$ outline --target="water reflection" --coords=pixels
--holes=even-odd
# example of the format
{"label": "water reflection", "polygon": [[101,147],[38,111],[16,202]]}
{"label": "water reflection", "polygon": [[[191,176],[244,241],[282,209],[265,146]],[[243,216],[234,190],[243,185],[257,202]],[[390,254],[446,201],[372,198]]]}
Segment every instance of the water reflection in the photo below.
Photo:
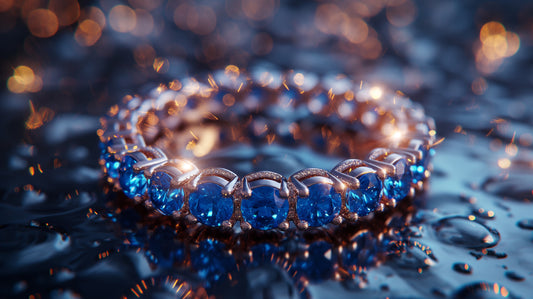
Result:
{"label": "water reflection", "polygon": [[[402,203],[397,210],[388,212],[356,225],[316,229],[308,231],[252,231],[244,233],[237,230],[225,231],[183,221],[178,221],[152,214],[142,206],[135,206],[127,199],[111,201],[113,209],[108,215],[108,219],[119,225],[117,233],[123,236],[123,249],[143,252],[157,273],[168,273],[178,276],[192,286],[204,288],[210,295],[228,297],[237,289],[250,290],[260,288],[266,299],[280,291],[272,289],[272,285],[279,286],[298,297],[309,297],[308,286],[330,280],[355,282],[362,287],[367,283],[367,271],[389,259],[396,260],[399,265],[416,269],[429,267],[437,260],[429,247],[416,240],[417,234],[406,225],[411,217],[412,209],[411,202]],[[137,288],[132,286],[132,292],[140,293]]]}

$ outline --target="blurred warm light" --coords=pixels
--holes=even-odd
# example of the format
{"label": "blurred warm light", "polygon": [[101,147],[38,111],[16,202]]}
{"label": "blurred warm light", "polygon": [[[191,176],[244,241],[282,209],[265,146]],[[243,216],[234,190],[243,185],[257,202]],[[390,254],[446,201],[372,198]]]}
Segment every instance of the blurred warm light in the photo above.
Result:
{"label": "blurred warm light", "polygon": [[302,86],[304,83],[305,78],[303,74],[301,73],[296,73],[293,78],[294,83],[299,86]]}
{"label": "blurred warm light", "polygon": [[226,65],[225,72],[223,73],[233,79],[239,78],[238,77],[240,76],[240,70],[237,66],[233,65],[228,65],[227,67]]}
{"label": "blurred warm light", "polygon": [[29,67],[24,65],[20,65],[14,69],[13,74],[8,80],[7,83],[8,90],[13,93],[36,92],[41,91],[43,83],[41,77],[35,74],[33,70]]}
{"label": "blurred warm light", "polygon": [[383,8],[385,4],[385,0],[361,0],[357,1],[351,1],[347,4],[349,5],[347,9],[348,13],[358,15],[362,17],[370,17],[374,16],[380,12]]}
{"label": "blurred warm light", "polygon": [[510,143],[505,146],[505,151],[507,155],[512,156],[516,156],[518,152],[518,148],[516,144]]}
{"label": "blurred warm light", "polygon": [[126,33],[124,32],[129,32],[133,30],[136,26],[137,20],[135,11],[129,7],[124,5],[115,5],[109,13],[109,23],[112,28],[116,31]]}
{"label": "blurred warm light", "polygon": [[476,67],[481,73],[488,74],[495,72],[502,63],[504,58],[512,56],[519,50],[520,44],[520,39],[517,34],[506,30],[502,23],[491,21],[482,26],[479,37],[481,43],[480,43],[475,51],[476,61]]}
{"label": "blurred warm light", "polygon": [[86,8],[82,11],[80,16],[80,20],[90,19],[97,23],[100,27],[102,29],[105,27],[106,23],[106,19],[105,15],[101,9],[97,7],[91,6]]}
{"label": "blurred warm light", "polygon": [[100,38],[102,33],[102,29],[98,23],[90,19],[86,19],[79,24],[74,36],[76,40],[80,45],[85,46],[91,46],[95,44]]}
{"label": "blurred warm light", "polygon": [[32,83],[35,77],[33,70],[26,66],[22,65],[15,68],[13,74],[13,78],[20,84],[24,85],[28,85]]}
{"label": "blurred warm light", "polygon": [[139,36],[146,36],[153,32],[154,26],[154,20],[151,14],[147,10],[141,9],[137,9],[135,10],[136,18],[136,25],[134,29],[130,32],[134,35]]}
{"label": "blurred warm light", "polygon": [[174,80],[169,83],[169,88],[176,91],[180,90],[182,87],[182,85],[180,81],[176,79]]}
{"label": "blurred warm light", "polygon": [[397,143],[401,142],[404,136],[404,133],[402,131],[398,130],[394,130],[391,136],[390,137],[393,142]]}
{"label": "blurred warm light", "polygon": [[80,8],[79,4],[77,0],[50,0],[49,3],[48,8],[57,15],[60,26],[65,26],[70,25],[77,21],[80,16]]}
{"label": "blurred warm light", "polygon": [[7,82],[7,86],[9,91],[13,93],[22,93],[25,91],[25,87],[24,85],[19,83],[18,81],[13,78],[15,77],[10,77]]}
{"label": "blurred warm light", "polygon": [[381,98],[383,94],[383,92],[382,88],[378,86],[375,86],[371,88],[370,87],[369,94],[372,98],[376,100]]}
{"label": "blurred warm light", "polygon": [[519,50],[520,44],[520,39],[518,35],[516,33],[507,31],[509,32],[506,32],[507,50],[504,56],[507,57],[513,56]]}
{"label": "blurred warm light", "polygon": [[157,57],[156,59],[155,57],[153,64],[153,68],[156,72],[161,73],[165,73],[168,71],[169,67],[169,63],[168,59],[161,57]]}
{"label": "blurred warm light", "polygon": [[176,7],[173,16],[174,23],[181,29],[184,30],[188,30],[187,20],[188,10],[192,6],[186,3],[183,3]]}
{"label": "blurred warm light", "polygon": [[14,2],[14,0],[0,0],[0,12],[8,11],[13,6]]}
{"label": "blurred warm light", "polygon": [[232,94],[228,93],[224,95],[222,100],[223,100],[224,105],[230,107],[234,105],[236,100],[235,101],[235,97]]}
{"label": "blurred warm light", "polygon": [[332,34],[337,34],[339,29],[339,25],[343,24],[343,22],[347,18],[346,14],[336,5],[327,3],[329,4],[322,4],[318,6],[315,15],[315,26],[321,31],[325,33]]}
{"label": "blurred warm light", "polygon": [[483,25],[480,31],[480,39],[482,43],[487,43],[491,42],[491,39],[496,36],[505,36],[506,31],[504,26],[501,23],[492,21]]}
{"label": "blurred warm light", "polygon": [[156,57],[156,53],[152,46],[151,46],[147,44],[143,44],[138,46],[134,49],[133,55],[134,53],[134,58],[137,64],[142,67],[148,67],[153,65],[155,57]]}
{"label": "blurred warm light", "polygon": [[37,109],[35,107],[31,100],[29,103],[30,105],[30,115],[27,120],[25,124],[27,129],[36,129],[40,127],[46,122],[52,120],[54,116],[54,112],[50,108],[44,107]]}
{"label": "blurred warm light", "polygon": [[242,10],[246,16],[250,19],[258,21],[267,19],[273,16],[277,9],[278,1],[274,0],[242,0],[241,5]]}
{"label": "blurred warm light", "polygon": [[344,22],[341,30],[344,37],[352,43],[357,44],[365,41],[368,35],[369,30],[367,25],[365,21],[360,18],[354,17],[356,18],[351,18]]}
{"label": "blurred warm light", "polygon": [[507,158],[502,158],[498,160],[498,166],[503,169],[507,169],[508,168],[511,166],[511,161]]}
{"label": "blurred warm light", "polygon": [[45,9],[35,9],[28,14],[27,23],[28,28],[32,34],[37,37],[43,38],[47,38],[53,36],[57,31],[59,26],[59,22],[57,16],[51,10]]}
{"label": "blurred warm light", "polygon": [[410,0],[396,0],[392,1],[389,1],[386,10],[386,15],[389,22],[393,25],[397,27],[403,27],[411,24],[414,20],[417,14],[417,10],[415,4]]}
{"label": "blurred warm light", "polygon": [[213,127],[207,127],[198,132],[190,132],[194,139],[194,140],[190,141],[186,147],[186,150],[191,150],[195,157],[202,157],[208,154],[215,146],[219,136],[219,133],[217,129]]}

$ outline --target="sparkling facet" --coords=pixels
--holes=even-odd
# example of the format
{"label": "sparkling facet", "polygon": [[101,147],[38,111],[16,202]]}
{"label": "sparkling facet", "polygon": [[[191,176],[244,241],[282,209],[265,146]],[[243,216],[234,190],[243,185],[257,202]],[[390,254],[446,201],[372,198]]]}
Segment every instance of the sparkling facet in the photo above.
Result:
{"label": "sparkling facet", "polygon": [[366,173],[358,177],[360,184],[359,189],[354,190],[352,189],[348,189],[346,195],[346,205],[350,212],[355,212],[359,216],[365,216],[374,211],[378,207],[381,197],[382,183],[378,176],[374,173]]}
{"label": "sparkling facet", "polygon": [[418,160],[416,164],[411,166],[410,169],[413,175],[413,182],[415,183],[417,182],[425,179],[425,172],[428,168],[431,157],[434,153],[434,149],[428,149],[425,147],[421,147],[420,151],[422,152],[422,159]]}
{"label": "sparkling facet", "polygon": [[280,197],[278,189],[268,186],[262,186],[254,189],[250,198],[244,199],[241,202],[241,209],[244,220],[251,224],[253,228],[265,230],[275,228],[286,219],[289,208],[289,201]]}
{"label": "sparkling facet", "polygon": [[397,200],[397,201],[401,200],[407,196],[409,192],[411,186],[412,178],[412,174],[409,168],[405,159],[399,159],[394,165],[396,169],[396,175],[387,177],[384,181],[384,193],[387,198]]}
{"label": "sparkling facet", "polygon": [[175,211],[180,210],[183,204],[183,200],[184,192],[182,188],[174,189],[170,187],[170,184],[172,177],[168,174],[164,172],[157,172],[152,175],[150,181],[150,185],[148,189],[148,193],[150,197],[151,202],[155,208],[165,215],[170,215]]}
{"label": "sparkling facet", "polygon": [[220,226],[225,220],[229,220],[231,218],[233,211],[233,201],[231,197],[226,197],[221,194],[222,187],[214,183],[203,183],[198,185],[197,190],[189,195],[189,207],[190,211],[201,223],[212,226]]}
{"label": "sparkling facet", "polygon": [[133,198],[137,196],[141,196],[145,194],[147,190],[147,180],[143,173],[134,171],[133,166],[137,161],[133,158],[129,156],[125,156],[120,164],[119,173],[119,182],[121,187],[123,191],[129,198]]}
{"label": "sparkling facet", "polygon": [[120,161],[116,159],[114,154],[111,154],[106,152],[103,156],[105,168],[107,173],[109,177],[113,178],[117,178],[119,177],[119,173]]}
{"label": "sparkling facet", "polygon": [[339,214],[341,207],[341,195],[335,191],[332,185],[319,183],[308,187],[309,191],[309,197],[298,197],[297,206],[297,210],[298,218],[308,222],[310,226],[321,226],[330,222]]}

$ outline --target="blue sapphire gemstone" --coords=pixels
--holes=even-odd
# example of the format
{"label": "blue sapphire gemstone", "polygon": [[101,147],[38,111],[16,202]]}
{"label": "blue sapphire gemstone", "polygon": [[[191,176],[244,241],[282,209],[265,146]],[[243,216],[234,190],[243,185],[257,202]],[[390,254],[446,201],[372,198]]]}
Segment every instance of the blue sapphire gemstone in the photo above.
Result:
{"label": "blue sapphire gemstone", "polygon": [[185,258],[185,247],[183,243],[175,242],[176,236],[175,230],[170,227],[164,226],[159,226],[154,231],[149,239],[148,246],[150,255],[149,257],[151,261],[162,267],[169,268],[173,266],[177,262],[182,262]]}
{"label": "blue sapphire gemstone", "polygon": [[105,168],[107,173],[109,177],[114,178],[118,178],[119,176],[120,161],[116,159],[114,154],[108,153],[106,152],[103,156]]}
{"label": "blue sapphire gemstone", "polygon": [[170,184],[172,177],[168,174],[164,172],[155,172],[152,176],[150,180],[150,185],[148,189],[148,193],[150,197],[151,202],[156,209],[165,215],[169,215],[176,211],[181,209],[183,202],[184,193],[183,188],[171,189]]}
{"label": "blue sapphire gemstone", "polygon": [[412,178],[412,174],[408,165],[405,159],[401,159],[394,163],[396,170],[396,175],[387,177],[384,181],[384,193],[387,198],[397,200],[397,201],[401,200],[407,196],[409,192],[411,186]]}
{"label": "blue sapphire gemstone", "polygon": [[118,170],[120,166],[120,161],[116,159],[114,155],[107,152],[107,149],[108,143],[101,142],[99,143],[100,153],[100,159],[105,161],[104,162],[105,170],[109,177],[114,178],[118,178],[119,175]]}
{"label": "blue sapphire gemstone", "polygon": [[210,239],[199,242],[197,250],[192,250],[190,254],[192,267],[197,271],[199,277],[205,280],[209,284],[219,280],[224,276],[236,269],[236,262],[232,255],[227,254],[227,248],[225,244],[219,241]]}
{"label": "blue sapphire gemstone", "polygon": [[286,219],[289,209],[289,201],[280,197],[278,189],[268,186],[262,186],[254,189],[250,198],[244,199],[241,202],[241,208],[243,219],[249,223],[250,223],[253,228],[264,230],[273,229],[278,227],[278,225]]}
{"label": "blue sapphire gemstone", "polygon": [[341,208],[341,195],[335,191],[332,185],[318,183],[320,184],[315,184],[308,187],[309,191],[309,197],[298,197],[297,206],[297,210],[298,218],[308,222],[310,226],[321,226],[331,222],[339,213]]}
{"label": "blue sapphire gemstone", "polygon": [[119,171],[119,182],[121,187],[123,191],[129,198],[133,198],[137,196],[141,196],[145,194],[147,190],[147,180],[143,173],[134,171],[133,166],[137,161],[133,158],[129,156],[125,156],[120,164]]}
{"label": "blue sapphire gemstone", "polygon": [[378,176],[374,173],[366,173],[358,177],[360,185],[359,189],[354,190],[352,189],[348,189],[346,195],[346,205],[350,212],[355,212],[359,216],[365,216],[374,211],[378,207],[381,197],[382,187],[382,183]]}
{"label": "blue sapphire gemstone", "polygon": [[333,253],[331,244],[324,241],[319,241],[310,244],[307,257],[297,257],[293,263],[293,266],[296,271],[296,275],[300,275],[312,282],[319,282],[332,278],[334,273],[334,266],[337,256]]}
{"label": "blue sapphire gemstone", "polygon": [[225,220],[229,220],[231,218],[233,211],[233,201],[231,197],[226,197],[221,194],[222,187],[214,183],[203,183],[197,186],[197,190],[189,195],[189,207],[190,211],[201,223],[212,226],[220,226]]}
{"label": "blue sapphire gemstone", "polygon": [[358,235],[350,242],[355,243],[355,246],[346,246],[343,250],[341,254],[341,258],[343,266],[352,274],[356,273],[360,274],[365,267],[369,267],[375,265],[378,259],[379,249],[378,245],[377,240],[373,234],[369,232],[364,232]]}
{"label": "blue sapphire gemstone", "polygon": [[279,252],[283,252],[283,249],[279,247],[279,245],[272,244],[266,243],[262,243],[249,248],[252,255],[250,259],[243,261],[247,264],[255,267],[265,265],[271,265],[273,261]]}
{"label": "blue sapphire gemstone", "polygon": [[410,169],[413,175],[413,182],[416,183],[419,181],[422,181],[425,177],[425,172],[428,168],[429,163],[431,159],[431,157],[434,153],[434,149],[427,149],[426,147],[422,146],[420,150],[422,153],[422,159],[418,160],[416,164],[411,166]]}

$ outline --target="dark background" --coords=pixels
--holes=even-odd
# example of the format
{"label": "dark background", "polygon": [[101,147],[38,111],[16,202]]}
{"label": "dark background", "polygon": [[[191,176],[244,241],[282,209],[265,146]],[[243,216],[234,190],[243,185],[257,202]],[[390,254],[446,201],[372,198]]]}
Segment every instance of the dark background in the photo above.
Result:
{"label": "dark background", "polygon": [[[423,1],[401,0],[312,1],[240,0],[214,1],[152,1],[0,0],[0,110],[0,151],[0,297],[104,297],[135,296],[131,290],[142,280],[152,282],[153,290],[169,295],[167,276],[177,277],[217,297],[350,297],[361,295],[374,298],[451,297],[531,297],[533,273],[532,215],[533,185],[533,67],[532,43],[533,31],[533,4],[527,1]],[[276,262],[232,270],[234,281],[202,275],[198,266],[189,271],[189,264],[164,266],[154,256],[168,240],[151,235],[134,244],[113,215],[106,215],[104,204],[115,196],[101,180],[97,134],[100,117],[126,94],[142,93],[162,83],[223,68],[230,63],[244,70],[265,64],[284,70],[303,70],[323,75],[345,73],[354,79],[401,91],[423,105],[427,114],[435,118],[441,143],[437,148],[431,185],[416,215],[416,241],[432,249],[431,267],[421,267],[416,253],[401,254],[365,271],[366,284],[320,276],[302,290]],[[444,234],[439,227],[452,216],[461,216],[466,223],[451,222]],[[469,263],[471,274],[454,270],[454,263]]]}

